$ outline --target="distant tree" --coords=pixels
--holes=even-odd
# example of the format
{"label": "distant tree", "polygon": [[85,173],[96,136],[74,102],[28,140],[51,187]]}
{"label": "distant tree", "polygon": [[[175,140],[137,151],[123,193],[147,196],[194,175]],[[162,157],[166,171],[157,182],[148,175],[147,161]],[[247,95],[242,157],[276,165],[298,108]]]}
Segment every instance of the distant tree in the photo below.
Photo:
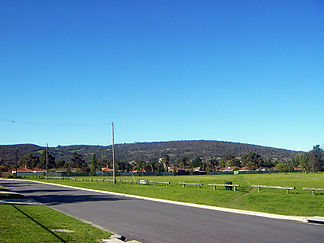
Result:
{"label": "distant tree", "polygon": [[185,168],[189,165],[189,161],[188,157],[181,157],[178,162],[179,166],[180,166],[184,169]]}
{"label": "distant tree", "polygon": [[75,152],[72,155],[71,160],[71,164],[72,168],[84,168],[88,167],[82,155]]}
{"label": "distant tree", "polygon": [[267,168],[271,168],[275,166],[275,164],[271,159],[267,159],[265,162],[264,160],[263,167]]}
{"label": "distant tree", "polygon": [[66,163],[67,167],[67,176],[70,177],[71,171],[71,167],[70,163]]}
{"label": "distant tree", "polygon": [[136,161],[134,169],[137,170],[138,176],[141,176],[141,172],[143,171],[144,165],[144,161],[139,160],[137,161]]}
{"label": "distant tree", "polygon": [[165,155],[164,154],[162,158],[163,168],[165,172],[168,172],[168,168],[170,163],[170,156],[166,154]]}
{"label": "distant tree", "polygon": [[160,163],[156,163],[156,170],[155,171],[156,175],[159,175],[163,170],[163,165]]}
{"label": "distant tree", "polygon": [[308,161],[311,172],[314,172],[324,170],[324,160],[323,151],[320,147],[320,145],[315,145],[317,146],[313,146],[313,150],[312,150],[308,153],[309,161]]}
{"label": "distant tree", "polygon": [[308,153],[302,153],[295,156],[295,157],[298,162],[298,163],[300,167],[303,172],[310,172],[309,160],[309,156]]}
{"label": "distant tree", "polygon": [[60,160],[56,162],[56,167],[59,168],[63,168],[67,167],[66,162],[65,160]]}
{"label": "distant tree", "polygon": [[[37,166],[39,168],[46,169],[46,151],[45,148],[42,152],[41,156],[39,160],[39,162]],[[48,161],[47,166],[48,169],[51,169],[56,167],[55,158],[51,153],[47,150]]]}
{"label": "distant tree", "polygon": [[249,153],[243,155],[242,158],[242,165],[247,167],[254,168],[259,168],[263,167],[264,163],[264,161],[261,155],[258,154],[253,152],[249,152]]}
{"label": "distant tree", "polygon": [[226,161],[230,161],[235,158],[235,156],[231,154],[225,154],[227,155],[223,156],[223,159]]}
{"label": "distant tree", "polygon": [[192,162],[192,167],[194,168],[198,167],[202,167],[203,165],[202,159],[200,157],[196,157]]}
{"label": "distant tree", "polygon": [[154,172],[154,167],[153,169],[152,163],[145,163],[144,166],[144,170],[147,172]]}
{"label": "distant tree", "polygon": [[174,164],[173,172],[173,176],[176,176],[177,174],[177,170],[175,165]]}
{"label": "distant tree", "polygon": [[276,169],[282,172],[288,173],[286,172],[292,172],[294,169],[293,163],[289,162],[281,162],[277,164]]}
{"label": "distant tree", "polygon": [[123,161],[119,161],[119,162],[118,166],[119,170],[128,172],[132,170],[132,166],[127,162]]}
{"label": "distant tree", "polygon": [[254,162],[250,161],[249,160],[246,164],[245,162],[245,167],[250,170],[256,170],[257,168],[256,164]]}
{"label": "distant tree", "polygon": [[84,173],[89,173],[90,172],[90,168],[87,166],[85,167],[83,167],[79,170]]}
{"label": "distant tree", "polygon": [[219,170],[220,166],[219,165],[219,160],[217,158],[213,158],[209,160],[209,162],[211,170]]}
{"label": "distant tree", "polygon": [[19,167],[32,168],[36,168],[39,163],[39,157],[34,154],[30,153],[29,154],[25,154],[18,162]]}
{"label": "distant tree", "polygon": [[241,167],[241,162],[238,158],[234,158],[230,160],[229,159],[228,164],[229,166],[240,167]]}
{"label": "distant tree", "polygon": [[97,163],[96,157],[94,152],[92,155],[91,162],[90,173],[93,177],[96,173]]}
{"label": "distant tree", "polygon": [[222,158],[219,162],[219,168],[223,168],[227,167],[227,161],[226,160]]}
{"label": "distant tree", "polygon": [[212,165],[210,161],[209,161],[205,164],[204,168],[205,166],[204,171],[207,171],[205,172],[209,175],[211,171]]}
{"label": "distant tree", "polygon": [[100,158],[102,159],[98,160],[97,167],[98,165],[98,169],[104,168],[105,167],[112,168],[112,159],[110,158]]}

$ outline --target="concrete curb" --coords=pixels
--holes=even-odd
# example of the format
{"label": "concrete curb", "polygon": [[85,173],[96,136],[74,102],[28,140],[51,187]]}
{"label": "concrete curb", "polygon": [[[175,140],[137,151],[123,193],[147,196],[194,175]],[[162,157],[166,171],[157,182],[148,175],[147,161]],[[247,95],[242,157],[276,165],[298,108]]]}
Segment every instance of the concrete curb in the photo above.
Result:
{"label": "concrete curb", "polygon": [[18,205],[16,204],[23,205],[42,205],[42,203],[35,201],[31,199],[0,199],[0,204],[13,204]]}
{"label": "concrete curb", "polygon": [[304,218],[304,222],[310,223],[323,224],[324,224],[324,217],[310,217],[308,218]]}
{"label": "concrete curb", "polygon": [[[192,207],[211,210],[232,213],[247,215],[254,216],[269,218],[275,219],[288,220],[303,222],[305,222],[305,217],[299,216],[290,216],[282,215],[267,213],[251,211],[246,210],[234,209],[220,207],[204,205],[174,201],[163,199],[159,199],[141,196],[112,192],[83,188],[52,183],[44,182],[29,180],[20,180],[23,181],[27,181],[45,184],[61,186],[63,187],[81,190],[88,191],[96,192],[106,194],[114,195],[118,196],[134,198],[138,199],[147,200],[158,202],[171,204],[183,206]],[[11,180],[15,180],[17,179],[13,179]]]}

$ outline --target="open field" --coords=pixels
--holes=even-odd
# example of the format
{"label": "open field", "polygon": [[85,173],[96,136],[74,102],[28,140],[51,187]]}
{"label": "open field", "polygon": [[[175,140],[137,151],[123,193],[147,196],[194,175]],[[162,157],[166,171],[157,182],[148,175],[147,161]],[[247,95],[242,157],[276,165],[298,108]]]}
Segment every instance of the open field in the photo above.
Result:
{"label": "open field", "polygon": [[[162,185],[156,185],[120,184],[114,185],[110,182],[88,181],[54,180],[48,179],[47,182],[100,190],[145,196],[149,197],[201,204],[208,205],[231,208],[249,210],[287,215],[306,216],[324,216],[324,192],[317,192],[313,197],[311,192],[302,190],[303,187],[313,187],[324,188],[324,173],[309,174],[293,173],[288,174],[264,174],[242,175],[215,175],[191,176],[147,177],[135,177],[135,180],[148,178],[149,182],[156,181],[168,181],[172,183],[168,186]],[[249,185],[293,186],[297,190],[293,190],[286,194],[286,190],[274,189],[262,189],[260,193]],[[226,191],[224,187],[219,188],[215,191],[208,184],[224,184],[225,181],[232,181],[233,184],[240,184],[238,191]],[[186,186],[184,189],[178,182],[202,183],[204,185],[199,189],[195,186]],[[78,177],[78,179],[102,179],[103,177]],[[117,177],[117,180],[132,180],[132,177]]]}
{"label": "open field", "polygon": [[[1,232],[0,241],[3,242],[76,242],[102,242],[99,240],[109,238],[110,233],[104,231],[64,214],[42,205],[0,205],[0,226]],[[73,232],[60,232],[60,230],[68,230]]]}

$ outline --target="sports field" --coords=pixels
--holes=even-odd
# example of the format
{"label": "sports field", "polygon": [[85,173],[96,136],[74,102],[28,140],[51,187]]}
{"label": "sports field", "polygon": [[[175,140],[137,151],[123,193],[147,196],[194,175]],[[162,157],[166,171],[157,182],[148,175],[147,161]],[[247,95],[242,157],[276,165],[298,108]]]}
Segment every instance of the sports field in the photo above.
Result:
{"label": "sports field", "polygon": [[[285,174],[282,173],[278,174],[263,174],[241,175],[213,175],[191,176],[182,176],[133,177],[117,177],[117,184],[115,185],[110,182],[92,181],[88,179],[103,179],[104,177],[77,177],[86,181],[58,180],[47,179],[48,182],[86,188],[144,196],[185,202],[224,207],[288,215],[305,216],[324,216],[324,192],[316,192],[314,197],[310,191],[305,191],[301,188],[307,187],[324,188],[324,173],[307,174],[297,173],[293,173]],[[157,181],[170,182],[170,186],[160,185],[139,185],[134,182],[131,184],[118,182],[119,180],[136,181],[139,179],[146,179],[150,182]],[[215,190],[207,184],[223,184],[227,181],[231,181],[234,184],[239,184],[240,186],[236,192],[232,191],[226,191],[224,187],[220,187]],[[256,188],[252,188],[251,185],[282,186],[296,187],[296,190],[291,190],[287,195],[286,190],[276,189],[262,189],[260,193]],[[201,188],[194,186],[186,186],[184,189],[178,182],[200,183],[203,184]],[[110,177],[105,177],[105,179],[113,179]]]}

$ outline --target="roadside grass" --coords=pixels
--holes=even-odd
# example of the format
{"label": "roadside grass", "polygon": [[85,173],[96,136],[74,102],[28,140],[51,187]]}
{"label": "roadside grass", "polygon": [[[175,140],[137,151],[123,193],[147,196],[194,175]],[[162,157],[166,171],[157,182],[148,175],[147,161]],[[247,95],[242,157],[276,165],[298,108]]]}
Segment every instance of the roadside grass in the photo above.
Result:
{"label": "roadside grass", "polygon": [[[43,242],[101,242],[101,239],[107,239],[111,235],[109,233],[76,219],[42,205],[14,205],[2,204],[0,207],[0,242],[22,242],[26,243]],[[56,231],[56,230],[63,230],[74,231],[69,233]]]}
{"label": "roadside grass", "polygon": [[[302,187],[315,187],[324,188],[324,173],[307,174],[297,173],[290,173],[286,174],[282,173],[277,174],[257,174],[235,175],[215,175],[179,176],[135,177],[135,180],[148,178],[149,182],[156,181],[168,181],[172,183],[168,186],[162,185],[153,185],[123,184],[119,183],[116,185],[107,182],[91,181],[45,180],[48,182],[92,189],[144,196],[163,199],[207,205],[239,209],[256,211],[286,215],[305,216],[324,216],[324,193],[319,192],[313,197],[311,191],[304,191]],[[292,186],[297,188],[286,195],[286,190],[274,189],[262,189],[260,193],[256,189],[251,187],[253,185]],[[237,192],[231,191],[226,191],[224,187],[214,189],[206,184],[224,184],[225,181],[230,181],[234,184],[240,185]],[[195,186],[186,186],[184,189],[178,182],[202,183],[204,185],[199,189]],[[85,179],[101,179],[104,177],[77,177]],[[132,180],[132,177],[118,177],[118,179],[127,180]]]}

